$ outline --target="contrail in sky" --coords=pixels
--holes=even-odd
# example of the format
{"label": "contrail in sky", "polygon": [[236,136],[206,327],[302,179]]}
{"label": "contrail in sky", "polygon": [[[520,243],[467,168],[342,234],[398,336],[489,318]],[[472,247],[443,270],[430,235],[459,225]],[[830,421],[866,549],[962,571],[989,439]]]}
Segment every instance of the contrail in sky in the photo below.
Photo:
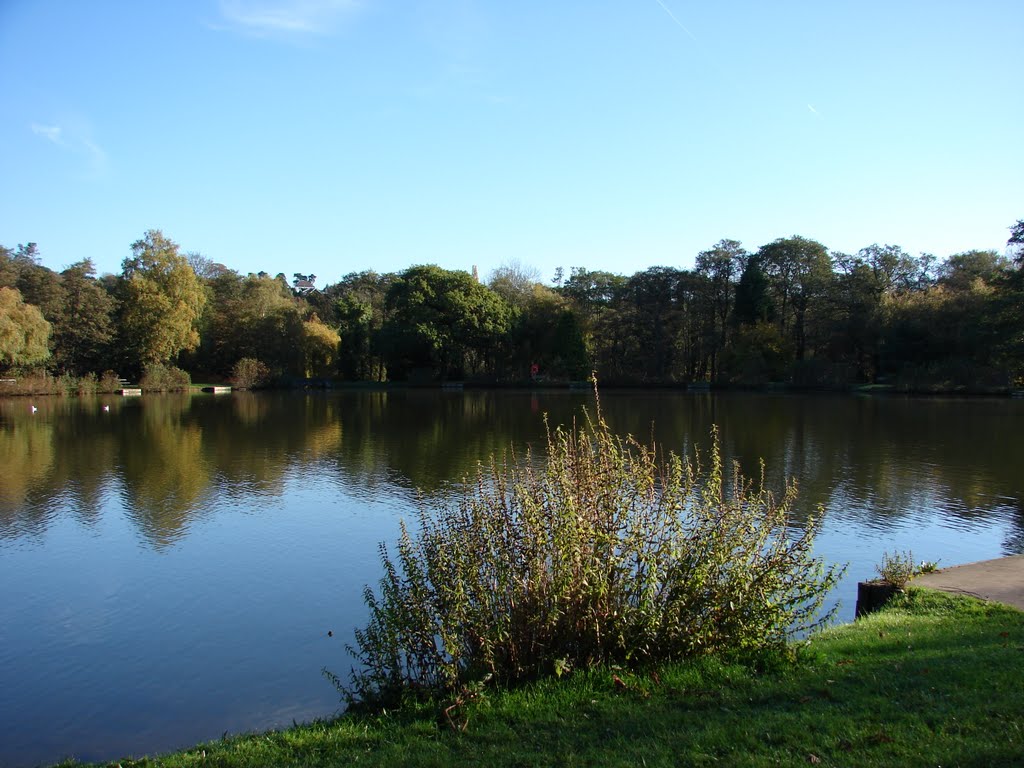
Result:
{"label": "contrail in sky", "polygon": [[684,25],[681,22],[665,4],[662,0],[655,0],[670,17],[675,23],[678,26],[692,39],[697,43],[697,39],[689,29]]}

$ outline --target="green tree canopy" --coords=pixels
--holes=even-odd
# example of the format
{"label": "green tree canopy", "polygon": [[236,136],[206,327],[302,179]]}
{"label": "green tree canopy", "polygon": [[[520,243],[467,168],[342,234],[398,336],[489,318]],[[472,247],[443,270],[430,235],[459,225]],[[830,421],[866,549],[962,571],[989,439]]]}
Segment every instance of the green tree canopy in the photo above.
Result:
{"label": "green tree canopy", "polygon": [[[631,332],[623,342],[624,356],[620,363],[623,369],[615,372],[621,377],[630,372],[642,380],[669,379],[674,378],[680,342],[684,334],[687,279],[693,277],[689,273],[670,267],[652,267],[631,276],[627,283],[628,309],[625,314]],[[618,330],[605,323],[605,335],[614,336]]]}
{"label": "green tree canopy", "polygon": [[0,288],[0,365],[5,367],[18,366],[30,366],[45,362],[50,356],[49,345],[50,325],[37,307],[25,303],[17,290],[6,286]]}
{"label": "green tree canopy", "polygon": [[578,317],[569,300],[550,288],[537,283],[532,288],[530,297],[516,318],[515,327],[510,340],[509,360],[513,378],[522,380],[531,375],[532,366],[536,365],[538,375],[560,379],[584,379],[591,369],[590,361]]}
{"label": "green tree canopy", "polygon": [[299,310],[288,286],[275,278],[251,275],[244,278],[233,272],[226,272],[211,280],[213,304],[208,313],[206,337],[203,341],[203,356],[212,370],[224,374],[230,372],[239,359],[248,358],[261,361],[275,374],[302,375],[304,330]]}
{"label": "green tree canopy", "polygon": [[1008,247],[1010,250],[1015,263],[1018,267],[1024,269],[1024,219],[1020,219],[1010,228],[1011,235],[1007,242]]}
{"label": "green tree canopy", "polygon": [[14,252],[10,249],[4,246],[0,246],[0,287],[6,287],[15,288],[17,283],[18,273],[18,267],[14,257]]}
{"label": "green tree canopy", "polygon": [[26,303],[38,307],[48,321],[52,323],[60,321],[65,309],[65,298],[60,276],[39,263],[39,250],[34,242],[26,245],[19,245],[13,259],[17,270],[16,286]]}
{"label": "green tree canopy", "polygon": [[939,267],[939,283],[957,291],[970,290],[977,279],[986,284],[994,284],[1010,267],[1008,260],[993,250],[973,250],[952,255]]}
{"label": "green tree canopy", "polygon": [[123,261],[120,285],[122,342],[130,363],[140,367],[148,363],[166,363],[181,352],[195,349],[200,341],[196,327],[206,300],[205,289],[185,257],[179,253],[178,245],[166,237],[158,230],[148,230],[143,238],[132,244],[132,255]]}
{"label": "green tree canopy", "polygon": [[517,261],[511,261],[502,264],[491,273],[488,283],[489,288],[497,293],[511,306],[523,311],[533,298],[534,287],[540,283],[540,273],[534,268],[523,265]]}
{"label": "green tree canopy", "polygon": [[[338,368],[341,375],[348,380],[385,380],[386,370],[380,351],[380,339],[384,318],[386,298],[390,284],[396,278],[392,273],[382,274],[369,270],[364,272],[346,274],[338,283],[326,287],[321,294],[333,304],[332,315],[335,319],[342,340],[339,353]],[[317,312],[323,318],[329,317],[317,308]]]}
{"label": "green tree canopy", "polygon": [[501,339],[510,328],[511,310],[502,298],[464,272],[445,270],[434,265],[412,267],[400,274],[390,288],[387,297],[388,319],[383,330],[390,370],[402,375],[416,369],[430,368],[443,377],[462,377],[466,371],[493,370],[493,358]]}
{"label": "green tree canopy", "polygon": [[820,300],[826,295],[833,273],[827,249],[817,241],[794,235],[789,238],[781,238],[760,248],[758,256],[774,293],[780,329],[791,336],[797,361],[804,358],[807,345],[808,313],[817,308]]}
{"label": "green tree canopy", "polygon": [[59,321],[54,323],[53,334],[54,359],[58,368],[78,374],[100,371],[105,367],[115,330],[113,320],[116,300],[95,280],[95,270],[91,260],[87,259],[71,265],[60,274],[64,297],[64,307]]}
{"label": "green tree canopy", "polygon": [[696,259],[695,272],[705,278],[709,295],[709,309],[712,313],[715,336],[712,347],[712,359],[711,374],[713,380],[718,377],[718,358],[722,350],[727,346],[732,325],[729,321],[734,309],[737,283],[742,273],[744,263],[750,257],[739,241],[723,239],[710,249],[699,253]]}
{"label": "green tree canopy", "polygon": [[761,260],[755,255],[747,259],[739,279],[736,290],[734,317],[737,325],[749,325],[770,320],[774,314],[774,309],[769,291],[768,280],[761,265]]}

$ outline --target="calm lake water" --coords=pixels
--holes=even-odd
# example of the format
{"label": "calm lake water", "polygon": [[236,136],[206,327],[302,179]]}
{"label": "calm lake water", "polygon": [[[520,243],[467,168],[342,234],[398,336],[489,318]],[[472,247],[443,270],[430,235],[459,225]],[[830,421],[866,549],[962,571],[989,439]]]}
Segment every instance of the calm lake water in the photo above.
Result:
{"label": "calm lake water", "polygon": [[[478,460],[513,445],[538,444],[546,412],[553,423],[569,423],[593,397],[582,392],[336,392],[332,393],[34,400],[0,401],[0,766],[23,766],[73,756],[90,761],[169,750],[234,732],[263,729],[330,715],[340,708],[336,692],[320,674],[325,666],[345,677],[351,664],[343,646],[365,619],[360,590],[378,578],[377,543],[394,540],[400,519],[412,517],[418,490],[430,501],[443,501]],[[871,577],[883,551],[912,549],[915,557],[950,565],[1024,551],[1024,400],[907,399],[891,397],[602,392],[604,415],[615,430],[650,436],[680,453],[708,444],[711,425],[719,425],[724,453],[754,474],[762,457],[775,488],[791,475],[801,483],[801,515],[823,504],[827,515],[817,549],[828,561],[850,564],[837,594],[840,620],[852,620],[857,580]]]}

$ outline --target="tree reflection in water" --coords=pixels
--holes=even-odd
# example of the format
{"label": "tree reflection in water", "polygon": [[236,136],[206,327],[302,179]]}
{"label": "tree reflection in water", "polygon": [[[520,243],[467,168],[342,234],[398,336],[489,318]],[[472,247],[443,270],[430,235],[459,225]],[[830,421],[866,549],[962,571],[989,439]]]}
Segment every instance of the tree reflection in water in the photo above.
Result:
{"label": "tree reflection in water", "polygon": [[[594,402],[591,392],[446,392],[419,390],[38,399],[33,414],[26,399],[0,400],[0,579],[8,599],[0,602],[0,712],[0,762],[47,763],[73,751],[99,759],[164,750],[231,732],[265,728],[331,714],[337,698],[318,671],[348,666],[342,645],[365,619],[361,588],[378,578],[377,542],[395,539],[399,519],[414,515],[417,492],[429,506],[448,498],[488,455],[543,445],[544,413],[552,425],[569,423]],[[831,562],[849,562],[848,578],[837,591],[843,618],[852,618],[856,579],[872,575],[882,551],[912,548],[916,556],[951,564],[1024,549],[1024,440],[1024,401],[603,391],[602,412],[614,430],[656,440],[680,454],[706,448],[712,423],[719,425],[723,455],[755,475],[763,457],[770,487],[781,488],[786,476],[796,476],[802,489],[794,524],[821,504],[827,513],[817,548]]]}
{"label": "tree reflection in water", "polygon": [[[396,390],[323,393],[235,393],[228,397],[173,395],[132,398],[42,398],[35,414],[22,399],[0,400],[0,537],[40,537],[58,514],[71,514],[87,526],[103,515],[103,498],[115,490],[139,534],[154,548],[178,541],[205,514],[213,497],[282,496],[289,479],[314,477],[369,493],[389,493],[390,487],[444,495],[487,457],[540,442],[544,413],[552,424],[569,423],[594,401],[591,394],[556,392],[451,392]],[[684,454],[705,447],[712,423],[719,426],[725,458],[738,460],[750,475],[764,458],[770,485],[781,488],[786,477],[797,477],[801,487],[801,515],[821,504],[848,524],[880,530],[926,508],[969,526],[994,515],[1007,519],[1015,531],[1006,538],[1006,551],[1019,551],[1023,540],[1024,452],[1018,437],[1024,427],[1024,404],[1019,401],[729,394],[712,396],[659,392],[606,392],[601,396],[604,415],[614,429],[656,439],[665,447]]]}

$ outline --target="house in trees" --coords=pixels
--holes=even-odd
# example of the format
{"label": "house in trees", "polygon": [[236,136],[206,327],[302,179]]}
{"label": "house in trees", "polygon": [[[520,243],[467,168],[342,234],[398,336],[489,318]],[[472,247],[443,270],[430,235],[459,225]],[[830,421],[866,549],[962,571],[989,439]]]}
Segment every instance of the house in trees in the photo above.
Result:
{"label": "house in trees", "polygon": [[298,273],[294,273],[292,282],[293,286],[293,292],[298,296],[302,296],[313,293],[318,292],[315,286],[316,275],[312,274],[306,275]]}

